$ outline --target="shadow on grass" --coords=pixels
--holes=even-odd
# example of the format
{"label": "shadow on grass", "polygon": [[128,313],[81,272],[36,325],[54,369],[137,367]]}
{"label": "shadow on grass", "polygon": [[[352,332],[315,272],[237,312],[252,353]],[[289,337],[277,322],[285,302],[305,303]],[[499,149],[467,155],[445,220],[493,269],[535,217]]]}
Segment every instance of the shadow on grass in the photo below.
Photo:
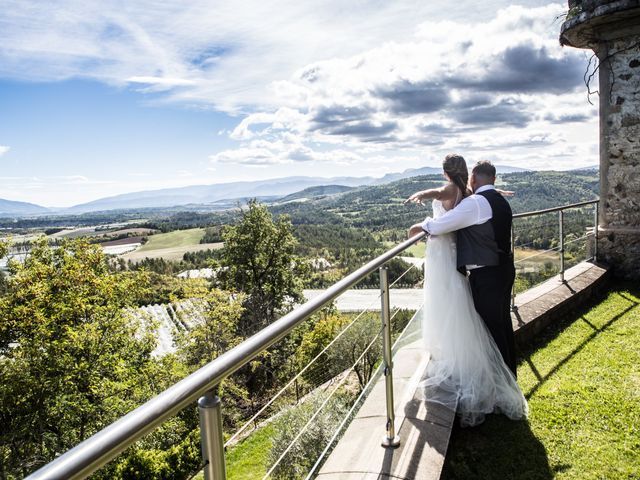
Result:
{"label": "shadow on grass", "polygon": [[[525,346],[521,353],[521,362],[526,362],[538,381],[529,391],[525,392],[525,397],[529,399],[551,378],[558,372],[560,368],[568,362],[591,342],[616,322],[638,306],[640,302],[623,294],[619,290],[629,290],[634,296],[640,296],[640,287],[636,284],[617,282],[611,288],[619,291],[616,294],[631,304],[622,311],[612,316],[600,327],[593,324],[586,318],[586,313],[601,302],[605,297],[599,295],[583,306],[574,314],[568,314],[564,320],[551,326],[536,339]],[[545,347],[550,341],[554,339],[567,327],[578,320],[584,322],[594,331],[587,337],[545,374],[542,376],[531,359],[532,354],[539,349]]]}
{"label": "shadow on grass", "polygon": [[[551,468],[544,445],[535,437],[527,421],[514,422],[501,415],[490,415],[484,424],[474,428],[464,429],[454,426],[441,480],[481,479],[486,480],[546,480],[554,478],[557,474],[571,468],[572,465],[556,464]],[[574,313],[567,314],[564,320],[551,326],[523,348],[521,354],[521,362],[526,362],[538,380],[526,394],[527,399],[531,397],[566,364],[602,333],[631,311],[639,306],[640,287],[637,283],[615,282],[609,287],[609,292],[613,292],[629,304],[622,309],[615,312],[602,312],[596,325],[586,314],[605,299],[605,295],[595,297]],[[592,331],[574,348],[543,375],[539,371],[531,359],[534,352],[546,346],[573,322],[585,322]]]}
{"label": "shadow on grass", "polygon": [[512,421],[501,415],[489,415],[481,426],[470,428],[461,428],[456,424],[453,429],[445,464],[440,480],[510,480],[549,480],[555,477],[550,466],[544,446],[534,435],[527,421]]}

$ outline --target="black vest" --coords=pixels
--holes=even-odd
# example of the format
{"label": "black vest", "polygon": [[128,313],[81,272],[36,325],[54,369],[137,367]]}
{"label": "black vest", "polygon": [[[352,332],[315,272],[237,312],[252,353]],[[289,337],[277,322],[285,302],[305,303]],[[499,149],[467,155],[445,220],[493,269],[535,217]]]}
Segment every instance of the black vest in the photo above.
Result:
{"label": "black vest", "polygon": [[480,225],[474,225],[457,231],[457,267],[461,270],[467,265],[494,266],[511,262],[512,257],[510,253],[512,214],[510,206],[503,196],[494,190],[490,189],[477,194],[486,198],[492,210],[492,216],[490,220]]}

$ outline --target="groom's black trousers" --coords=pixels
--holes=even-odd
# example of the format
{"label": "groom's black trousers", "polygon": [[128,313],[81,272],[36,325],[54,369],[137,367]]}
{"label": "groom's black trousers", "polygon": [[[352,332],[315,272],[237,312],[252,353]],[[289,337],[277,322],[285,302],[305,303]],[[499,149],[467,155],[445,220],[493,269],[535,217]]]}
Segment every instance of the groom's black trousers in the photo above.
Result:
{"label": "groom's black trousers", "polygon": [[515,269],[512,263],[502,265],[482,267],[470,270],[469,279],[475,308],[485,323],[503,357],[506,364],[516,376],[516,360],[514,334],[511,319],[510,304],[511,292],[515,277]]}

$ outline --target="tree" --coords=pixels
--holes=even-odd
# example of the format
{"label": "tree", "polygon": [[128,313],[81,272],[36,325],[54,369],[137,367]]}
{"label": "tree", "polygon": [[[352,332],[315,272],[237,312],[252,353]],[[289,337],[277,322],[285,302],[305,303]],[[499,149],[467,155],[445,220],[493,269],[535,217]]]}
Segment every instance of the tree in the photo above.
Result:
{"label": "tree", "polygon": [[0,422],[0,478],[22,477],[75,445],[151,396],[150,388],[155,382],[150,380],[155,364],[150,354],[157,343],[152,329],[127,313],[146,284],[144,273],[112,273],[101,248],[80,240],[63,242],[60,248],[51,248],[44,238],[36,241],[23,264],[10,262],[10,277],[7,282],[7,293],[0,297]]}
{"label": "tree", "polygon": [[[192,319],[189,329],[179,333],[176,339],[178,358],[190,371],[194,371],[240,343],[243,339],[236,334],[237,322],[243,311],[242,304],[244,298],[242,294],[233,295],[228,292],[216,289],[198,288],[199,282],[193,282],[194,288],[185,290],[185,295],[201,307],[202,315]],[[220,393],[225,399],[225,413],[224,418],[225,426],[232,430],[242,418],[242,411],[248,409],[246,389],[239,383],[236,376],[231,376],[223,381],[219,387]]]}
{"label": "tree", "polygon": [[[245,295],[242,305],[243,311],[237,323],[236,332],[239,337],[246,338],[275,321],[280,316],[290,310],[295,303],[302,300],[303,275],[307,272],[306,262],[295,255],[296,242],[288,216],[280,216],[275,221],[266,206],[252,200],[242,212],[236,225],[225,228],[223,233],[224,245],[221,253],[219,274],[217,282],[225,290],[240,292]],[[253,411],[257,408],[278,379],[287,376],[289,361],[297,346],[293,333],[269,349],[237,373],[246,386]]]}
{"label": "tree", "polygon": [[[314,316],[313,327],[304,334],[294,356],[297,369],[301,369],[311,362],[336,336],[349,322],[348,317],[340,314],[333,308],[329,310],[325,310]],[[303,377],[308,386],[307,389],[312,389],[329,380],[346,369],[343,361],[336,363],[331,361],[334,357],[331,352],[325,352],[312,366],[307,369]]]}
{"label": "tree", "polygon": [[230,293],[215,289],[209,291],[188,295],[192,300],[197,302],[202,306],[203,316],[193,319],[193,323],[188,330],[180,333],[177,339],[179,353],[186,365],[195,369],[204,365],[241,342],[241,338],[235,333],[235,326],[243,310],[242,305],[243,295],[233,297]]}
{"label": "tree", "polygon": [[274,220],[267,207],[252,199],[242,212],[238,224],[225,228],[223,234],[224,244],[221,255],[220,283],[224,289],[239,291],[247,295],[243,303],[244,311],[238,324],[238,333],[245,338],[271,323],[302,299],[302,277],[306,272],[306,266],[303,260],[294,254],[297,241],[293,235],[291,223],[287,217],[281,216]]}

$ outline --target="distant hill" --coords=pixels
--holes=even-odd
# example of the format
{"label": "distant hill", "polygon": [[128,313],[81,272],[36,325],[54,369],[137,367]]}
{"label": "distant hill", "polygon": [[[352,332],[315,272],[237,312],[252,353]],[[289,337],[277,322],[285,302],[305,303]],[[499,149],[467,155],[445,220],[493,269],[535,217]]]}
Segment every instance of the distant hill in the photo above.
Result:
{"label": "distant hill", "polygon": [[590,165],[592,166],[581,167],[569,170],[567,170],[571,172],[576,171],[591,171],[593,170],[598,171],[600,167],[598,166],[600,165]]}
{"label": "distant hill", "polygon": [[[433,175],[442,175],[442,169],[433,167],[421,167],[423,168],[412,169],[408,169],[402,172],[387,174],[373,182],[373,184],[384,184],[399,180],[418,176]],[[503,174],[510,173],[531,171],[528,169],[508,166],[496,165],[496,170],[498,174]],[[473,166],[474,165],[469,165],[469,171]]]}
{"label": "distant hill", "polygon": [[[51,209],[31,204],[0,199],[0,215],[36,215],[41,214],[74,215],[92,212],[102,212],[114,210],[125,211],[144,209],[191,208],[195,209],[216,210],[227,208],[244,199],[255,198],[267,199],[284,198],[290,195],[299,195],[283,201],[341,193],[350,188],[372,185],[383,185],[399,180],[428,175],[442,176],[441,168],[425,167],[414,169],[408,169],[401,172],[387,174],[382,177],[311,177],[301,176],[278,178],[259,181],[248,181],[203,185],[197,185],[166,189],[142,191],[102,198],[65,209]],[[498,173],[523,172],[528,170],[522,168],[496,165]],[[322,186],[320,190],[306,190]],[[339,192],[335,189],[339,187],[345,189]]]}
{"label": "distant hill", "polygon": [[34,204],[25,202],[13,201],[4,199],[0,199],[0,216],[17,216],[32,215],[48,213],[50,209]]}
{"label": "distant hill", "polygon": [[[309,224],[342,223],[348,226],[366,228],[372,230],[396,228],[405,228],[431,214],[431,202],[426,202],[424,206],[418,205],[404,205],[403,201],[416,191],[443,185],[443,177],[439,174],[406,178],[385,184],[365,186],[353,189],[343,194],[314,199],[304,202],[292,202],[285,204],[274,205],[271,209],[274,213],[284,213],[290,216],[294,224]],[[580,172],[530,171],[507,173],[501,175],[499,181],[502,188],[515,191],[515,196],[508,199],[514,212],[518,213],[537,210],[589,200],[597,198],[599,187],[599,181],[597,172],[585,170]]]}
{"label": "distant hill", "polygon": [[372,183],[374,177],[336,177],[332,178],[312,177],[286,177],[261,181],[252,181],[193,186],[159,190],[135,192],[96,200],[88,203],[77,205],[66,210],[65,213],[79,213],[93,211],[158,207],[167,207],[190,204],[205,204],[217,202],[221,200],[229,200],[242,198],[284,196],[315,186],[334,184],[349,186],[357,186]]}
{"label": "distant hill", "polygon": [[[302,176],[278,178],[259,181],[250,181],[180,187],[176,188],[136,192],[103,198],[66,209],[64,214],[112,210],[121,210],[145,208],[160,208],[200,204],[213,204],[222,200],[229,202],[235,199],[242,199],[258,197],[285,197],[312,187],[325,186],[333,186],[356,187],[370,185],[380,185],[403,179],[427,175],[441,175],[441,168],[429,167],[414,169],[409,169],[396,173],[391,173],[379,178],[371,177],[308,177]],[[496,165],[497,173],[523,172],[528,170],[516,167]]]}
{"label": "distant hill", "polygon": [[496,165],[496,170],[497,174],[517,173],[520,172],[530,172],[533,170],[524,168],[508,166]]}
{"label": "distant hill", "polygon": [[297,200],[304,200],[338,194],[353,190],[355,187],[340,185],[321,185],[323,186],[310,187],[286,196],[277,200],[277,203],[282,203]]}

